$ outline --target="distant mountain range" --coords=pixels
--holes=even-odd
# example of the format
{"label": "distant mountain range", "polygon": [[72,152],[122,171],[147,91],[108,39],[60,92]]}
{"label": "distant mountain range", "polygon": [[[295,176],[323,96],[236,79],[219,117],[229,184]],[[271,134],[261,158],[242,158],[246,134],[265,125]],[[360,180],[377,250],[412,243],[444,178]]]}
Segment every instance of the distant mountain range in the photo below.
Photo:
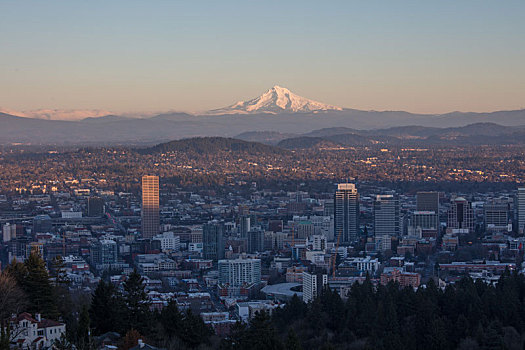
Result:
{"label": "distant mountain range", "polygon": [[415,146],[422,147],[446,145],[525,145],[525,126],[517,127],[509,127],[491,123],[475,123],[463,127],[443,128],[414,126],[396,127],[383,129],[365,130],[358,130],[344,127],[326,128],[303,134],[282,134],[274,132],[255,132],[238,134],[236,137],[247,141],[260,142],[288,149],[335,148],[349,146],[371,146],[376,145]]}
{"label": "distant mountain range", "polygon": [[[108,114],[103,111],[71,111],[54,114],[48,110],[39,114],[8,112],[0,112],[0,144],[24,143],[25,144],[155,144],[185,138],[209,136],[234,137],[275,145],[282,141],[296,137],[317,137],[335,144],[365,144],[376,142],[425,142],[481,143],[485,142],[508,143],[521,143],[520,137],[525,123],[525,110],[501,111],[486,113],[467,113],[457,112],[436,115],[416,114],[399,111],[365,111],[336,107],[301,97],[282,87],[275,86],[258,97],[198,115],[175,112],[169,112],[141,118]],[[71,118],[76,120],[55,120]]]}

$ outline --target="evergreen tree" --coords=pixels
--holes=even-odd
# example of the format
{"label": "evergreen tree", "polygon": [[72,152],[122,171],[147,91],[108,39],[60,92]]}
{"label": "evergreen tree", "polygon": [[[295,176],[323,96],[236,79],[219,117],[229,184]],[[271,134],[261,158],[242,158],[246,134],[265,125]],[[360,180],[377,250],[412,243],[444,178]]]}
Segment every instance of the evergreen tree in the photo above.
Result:
{"label": "evergreen tree", "polygon": [[89,312],[86,306],[83,306],[79,317],[77,335],[77,344],[79,349],[90,349],[91,347],[90,325],[90,321]]}
{"label": "evergreen tree", "polygon": [[54,280],[57,287],[61,286],[63,287],[67,287],[69,286],[71,282],[68,277],[66,272],[65,267],[64,259],[60,256],[57,256],[52,259],[51,266],[52,276]]}
{"label": "evergreen tree", "polygon": [[288,329],[288,333],[285,344],[285,349],[288,350],[302,350],[302,347],[293,328]]}
{"label": "evergreen tree", "polygon": [[133,328],[143,332],[147,331],[150,325],[150,320],[149,303],[141,275],[135,270],[128,276],[128,277],[124,284],[124,300],[127,308],[126,313],[127,329]]}
{"label": "evergreen tree", "polygon": [[101,280],[94,291],[89,312],[92,325],[93,323],[94,334],[103,334],[110,331],[123,332],[123,324],[122,319],[125,314],[125,305],[122,297],[111,283],[107,283]]}
{"label": "evergreen tree", "polygon": [[190,308],[185,314],[183,325],[183,329],[180,334],[181,338],[189,347],[194,348],[198,347],[201,344],[209,343],[209,339],[212,334],[210,327],[205,324],[202,319],[199,315],[195,315],[191,312]]}
{"label": "evergreen tree", "polygon": [[175,300],[170,300],[167,306],[163,308],[161,312],[159,317],[163,332],[164,336],[168,338],[179,337],[183,331],[184,327],[184,318],[182,314],[178,309],[177,304]]}
{"label": "evergreen tree", "polygon": [[55,291],[50,281],[50,277],[46,268],[45,263],[37,250],[33,250],[24,263],[27,273],[21,284],[28,297],[30,303],[29,312],[35,314],[40,313],[46,318],[57,319],[59,315],[58,307],[57,307]]}
{"label": "evergreen tree", "polygon": [[270,319],[269,315],[264,311],[257,312],[250,322],[245,341],[245,349],[256,350],[279,350],[283,348],[282,344],[277,336]]}

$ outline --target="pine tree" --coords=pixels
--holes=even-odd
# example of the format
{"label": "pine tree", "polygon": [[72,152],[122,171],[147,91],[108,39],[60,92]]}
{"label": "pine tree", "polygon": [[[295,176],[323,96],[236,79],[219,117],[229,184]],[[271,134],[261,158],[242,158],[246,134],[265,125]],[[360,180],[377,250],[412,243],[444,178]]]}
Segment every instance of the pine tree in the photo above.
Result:
{"label": "pine tree", "polygon": [[83,306],[79,317],[77,335],[77,344],[79,349],[90,349],[91,345],[90,332],[90,321],[89,312],[86,306]]}
{"label": "pine tree", "polygon": [[184,318],[182,314],[178,309],[176,301],[170,300],[167,306],[163,308],[160,314],[160,321],[164,335],[168,338],[176,337],[180,337],[184,327]]}
{"label": "pine tree", "polygon": [[248,332],[248,336],[246,337],[247,343],[245,348],[252,350],[264,350],[268,349],[277,350],[283,348],[282,344],[276,334],[267,312],[261,311],[262,312],[257,312],[250,322]]}
{"label": "pine tree", "polygon": [[186,336],[185,343],[189,345],[190,347],[195,348],[202,344],[206,344],[209,343],[209,339],[213,332],[210,326],[206,325],[200,316],[192,313],[190,308],[186,313],[184,319],[184,330],[183,334]]}
{"label": "pine tree", "polygon": [[286,350],[302,350],[302,347],[296,334],[293,328],[289,327],[291,328],[288,331],[287,338],[285,344],[285,346]]}
{"label": "pine tree", "polygon": [[63,259],[61,256],[57,256],[52,259],[51,265],[52,277],[54,278],[55,284],[58,288],[58,286],[69,287],[70,283],[71,282],[67,276],[65,269],[65,264]]}
{"label": "pine tree", "polygon": [[124,298],[127,308],[126,312],[127,328],[129,329],[134,328],[140,331],[145,332],[151,324],[148,322],[151,315],[149,311],[149,305],[143,282],[143,278],[135,269],[128,277],[124,284]]}
{"label": "pine tree", "polygon": [[57,319],[59,315],[56,299],[55,291],[50,281],[50,278],[44,261],[37,250],[33,250],[30,255],[24,263],[24,265],[27,270],[27,274],[22,283],[22,287],[28,296],[30,304],[29,312],[34,313],[41,313],[45,318]]}
{"label": "pine tree", "polygon": [[94,291],[89,311],[94,330],[94,334],[103,334],[110,331],[123,332],[123,325],[122,319],[126,314],[125,309],[126,309],[124,301],[122,297],[111,283],[107,283],[101,280]]}

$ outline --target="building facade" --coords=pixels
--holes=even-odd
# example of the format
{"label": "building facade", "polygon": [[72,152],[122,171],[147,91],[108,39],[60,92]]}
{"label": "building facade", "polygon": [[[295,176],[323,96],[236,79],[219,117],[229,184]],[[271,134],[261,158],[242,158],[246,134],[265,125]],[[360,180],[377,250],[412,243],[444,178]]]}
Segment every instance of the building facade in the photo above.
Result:
{"label": "building facade", "polygon": [[303,301],[307,303],[312,301],[321,294],[322,290],[328,283],[328,275],[325,273],[315,273],[303,272]]}
{"label": "building facade", "polygon": [[347,183],[342,184],[338,184],[338,187],[335,193],[334,202],[334,219],[335,239],[340,241],[342,243],[350,243],[357,240],[359,231],[359,195],[355,186],[355,184]]}
{"label": "building facade", "polygon": [[450,233],[452,231],[457,231],[466,233],[470,232],[474,230],[474,218],[473,211],[471,205],[465,198],[461,197],[457,197],[452,200],[450,208],[448,214],[447,229]]}
{"label": "building facade", "polygon": [[517,215],[516,219],[517,223],[517,230],[519,234],[524,234],[525,232],[525,187],[521,187],[523,188],[518,188],[518,191],[516,199]]}
{"label": "building facade", "polygon": [[223,238],[224,232],[224,224],[217,222],[210,222],[203,225],[203,258],[215,261],[225,258],[224,257],[225,250]]}
{"label": "building facade", "polygon": [[400,234],[400,213],[399,200],[397,195],[389,194],[387,195],[377,195],[374,202],[374,232],[377,248],[381,251],[390,250],[392,237],[398,237]]}
{"label": "building facade", "polygon": [[142,236],[145,238],[151,238],[155,236],[159,233],[160,220],[159,209],[159,176],[146,175],[142,177],[142,209],[141,213],[142,227]]}
{"label": "building facade", "polygon": [[261,259],[233,259],[231,260],[219,260],[218,264],[219,274],[219,284],[227,284],[231,286],[241,286],[245,284],[261,283]]}

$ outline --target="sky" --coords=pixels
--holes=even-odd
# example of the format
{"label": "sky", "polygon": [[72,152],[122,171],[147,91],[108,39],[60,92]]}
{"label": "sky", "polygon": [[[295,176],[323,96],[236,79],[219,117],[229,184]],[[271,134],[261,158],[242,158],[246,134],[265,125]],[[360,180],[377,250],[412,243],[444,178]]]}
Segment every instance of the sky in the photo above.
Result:
{"label": "sky", "polygon": [[364,110],[402,110],[420,113],[443,113],[453,111],[493,111],[525,108],[525,0],[454,0],[314,1],[304,0],[258,1],[92,0],[88,1],[72,0],[0,0],[0,107],[21,110],[46,108],[69,109],[102,109],[116,112],[199,111],[222,107],[257,96],[276,84],[287,88],[299,95],[333,105]]}

